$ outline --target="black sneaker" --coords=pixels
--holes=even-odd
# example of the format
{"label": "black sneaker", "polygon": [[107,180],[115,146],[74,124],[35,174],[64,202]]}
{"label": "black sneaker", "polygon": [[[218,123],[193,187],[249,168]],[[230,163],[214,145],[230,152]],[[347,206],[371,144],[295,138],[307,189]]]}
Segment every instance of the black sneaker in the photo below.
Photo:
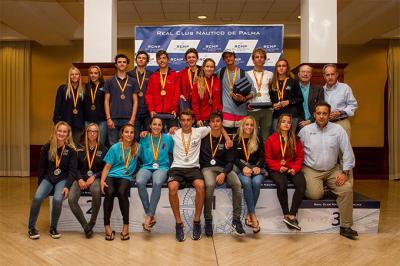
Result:
{"label": "black sneaker", "polygon": [[61,236],[60,232],[59,234],[58,231],[55,229],[51,229],[49,232],[52,238],[55,239],[59,239]]}
{"label": "black sneaker", "polygon": [[358,236],[358,235],[357,231],[353,230],[350,226],[349,228],[340,227],[340,235],[344,236],[350,239],[354,239],[353,240],[357,238]]}
{"label": "black sneaker", "polygon": [[213,235],[213,231],[212,220],[205,220],[205,225],[204,229],[205,231],[205,235],[208,237],[212,237]]}
{"label": "black sneaker", "polygon": [[287,217],[286,216],[283,220],[286,225],[287,225],[289,229],[301,231],[301,227],[298,224],[298,222],[296,218],[292,219],[291,219]]}
{"label": "black sneaker", "polygon": [[85,233],[86,238],[90,239],[91,238],[93,237],[93,233],[94,233],[92,229],[88,229],[90,230],[86,230],[84,231]]}
{"label": "black sneaker", "polygon": [[29,234],[29,238],[33,240],[39,239],[40,237],[39,231],[34,228],[33,229],[29,229],[28,234]]}
{"label": "black sneaker", "polygon": [[185,237],[183,225],[182,223],[178,224],[177,222],[176,227],[176,240],[179,242],[181,242],[185,240]]}
{"label": "black sneaker", "polygon": [[200,221],[196,222],[197,221],[194,221],[193,226],[193,230],[192,239],[195,240],[200,240],[201,238],[201,225]]}
{"label": "black sneaker", "polygon": [[233,229],[235,234],[239,236],[244,236],[246,234],[243,228],[242,224],[240,220],[233,220],[232,223],[232,227]]}

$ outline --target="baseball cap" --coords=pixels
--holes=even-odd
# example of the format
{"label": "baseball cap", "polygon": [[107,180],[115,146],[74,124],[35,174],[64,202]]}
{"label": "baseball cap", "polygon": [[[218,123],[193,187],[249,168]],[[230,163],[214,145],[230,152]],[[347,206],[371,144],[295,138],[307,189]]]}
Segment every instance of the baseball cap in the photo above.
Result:
{"label": "baseball cap", "polygon": [[231,49],[225,49],[222,54],[221,57],[222,55],[222,59],[224,57],[225,53],[230,53],[234,55],[235,56],[236,56],[234,51]]}

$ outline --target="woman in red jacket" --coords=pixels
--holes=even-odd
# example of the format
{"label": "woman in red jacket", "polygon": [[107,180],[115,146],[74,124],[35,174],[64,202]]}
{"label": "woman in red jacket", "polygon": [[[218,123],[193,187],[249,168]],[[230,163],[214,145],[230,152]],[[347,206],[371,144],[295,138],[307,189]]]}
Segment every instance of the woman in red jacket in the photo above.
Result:
{"label": "woman in red jacket", "polygon": [[218,78],[214,73],[215,67],[215,62],[212,58],[207,58],[203,62],[197,83],[193,85],[192,104],[192,108],[195,114],[196,122],[197,126],[204,126],[209,119],[210,113],[217,110],[222,112],[221,95],[221,91],[220,82]]}
{"label": "woman in red jacket", "polygon": [[[265,143],[265,157],[266,163],[270,171],[270,178],[273,180],[277,187],[277,194],[284,216],[283,220],[289,229],[301,230],[300,226],[298,225],[297,214],[298,209],[302,202],[304,196],[306,185],[305,177],[301,171],[302,165],[304,158],[304,152],[302,144],[299,139],[296,139],[294,129],[292,126],[292,116],[289,114],[281,114],[277,123],[276,131],[269,137]],[[292,205],[289,212],[287,188],[288,179],[291,179],[295,187],[295,191],[292,200]]]}

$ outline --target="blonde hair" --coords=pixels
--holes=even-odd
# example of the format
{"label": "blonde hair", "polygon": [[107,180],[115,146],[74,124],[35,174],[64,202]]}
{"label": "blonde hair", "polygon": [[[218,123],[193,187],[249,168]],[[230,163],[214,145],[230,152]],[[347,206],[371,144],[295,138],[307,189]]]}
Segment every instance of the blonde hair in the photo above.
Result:
{"label": "blonde hair", "polygon": [[70,96],[71,98],[71,91],[73,88],[71,81],[71,74],[74,70],[78,72],[79,74],[78,88],[77,89],[78,97],[81,96],[81,98],[82,100],[84,96],[83,93],[83,88],[81,78],[81,73],[79,69],[73,66],[69,69],[67,80],[67,89],[65,97],[66,101]]}
{"label": "blonde hair", "polygon": [[285,62],[287,66],[286,77],[291,78],[292,78],[292,76],[288,60],[284,58],[280,58],[275,64],[275,66],[273,76],[271,82],[271,86],[272,90],[277,91],[276,82],[278,79],[277,66],[279,62]]}
{"label": "blonde hair", "polygon": [[[97,69],[99,73],[99,77],[98,81],[101,82],[103,82],[104,81],[102,72],[101,68],[97,65],[91,65],[88,69],[88,77],[89,75],[89,74],[92,68],[93,68]],[[89,76],[89,83],[92,82]]]}
{"label": "blonde hair", "polygon": [[[139,148],[139,146],[135,138],[136,137],[134,137],[131,144],[131,154],[133,158],[135,157],[138,152]],[[131,124],[124,124],[120,130],[119,135],[120,139],[119,139],[122,143],[123,139],[122,138],[124,129],[128,127],[132,127],[135,136],[136,132],[135,127]]]}
{"label": "blonde hair", "polygon": [[70,147],[76,150],[76,148],[73,140],[72,135],[71,127],[67,123],[63,121],[60,121],[54,126],[53,131],[50,137],[49,142],[50,147],[49,148],[49,152],[48,157],[50,161],[55,161],[57,154],[57,136],[56,138],[57,131],[60,126],[66,126],[68,130],[68,135],[65,141],[65,145]]}
{"label": "blonde hair", "polygon": [[[212,62],[214,65],[214,69],[216,64],[214,60],[210,58],[206,58],[203,62],[201,69],[197,82],[198,94],[200,99],[202,99],[204,98],[204,94],[206,90],[206,84],[204,78],[205,77],[204,68],[207,62]],[[213,78],[214,74],[210,77]],[[212,89],[211,87],[210,89]]]}
{"label": "blonde hair", "polygon": [[287,114],[285,113],[286,114],[281,114],[278,119],[276,128],[275,130],[279,136],[280,138],[282,135],[282,131],[280,128],[280,124],[281,124],[284,117],[288,117],[290,118],[291,126],[287,134],[287,149],[291,159],[293,160],[295,158],[296,150],[296,138],[295,133],[293,129],[293,125],[292,123],[293,119],[291,114]]}
{"label": "blonde hair", "polygon": [[96,128],[97,132],[97,144],[99,147],[100,141],[100,132],[98,124],[94,123],[91,123],[86,127],[85,132],[85,147],[88,147],[89,146],[88,135],[88,131],[89,127],[94,126]]}
{"label": "blonde hair", "polygon": [[254,127],[253,132],[251,136],[248,141],[247,146],[248,152],[251,154],[258,150],[259,140],[257,134],[257,126],[255,118],[252,116],[247,116],[241,120],[240,123],[237,133],[239,143],[241,140],[243,136],[244,139],[244,127],[247,120],[252,120],[253,122]]}

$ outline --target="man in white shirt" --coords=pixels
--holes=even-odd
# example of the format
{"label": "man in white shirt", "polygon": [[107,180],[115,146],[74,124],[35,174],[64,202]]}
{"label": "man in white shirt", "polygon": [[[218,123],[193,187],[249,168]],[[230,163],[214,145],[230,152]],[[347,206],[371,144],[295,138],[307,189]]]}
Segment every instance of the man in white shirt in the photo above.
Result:
{"label": "man in white shirt", "polygon": [[[307,186],[306,189],[306,197],[312,199],[321,199],[324,195],[324,184],[337,196],[336,200],[339,208],[340,218],[340,234],[351,239],[355,239],[358,235],[356,231],[350,228],[353,224],[353,187],[351,182],[349,182],[349,172],[355,165],[355,160],[353,151],[348,136],[342,127],[334,123],[329,122],[329,116],[331,112],[330,105],[324,102],[319,102],[316,106],[314,114],[315,122],[303,127],[299,133],[299,135],[304,147],[304,161],[302,170],[306,179]],[[343,169],[336,163],[340,152],[343,153]]]}
{"label": "man in white shirt", "polygon": [[204,202],[205,191],[204,178],[200,170],[199,157],[202,137],[203,138],[208,135],[210,131],[210,127],[192,128],[194,120],[194,114],[190,109],[185,109],[180,112],[179,119],[181,126],[172,136],[174,143],[174,148],[173,155],[174,159],[168,174],[169,201],[176,221],[176,239],[180,242],[185,240],[182,220],[180,215],[178,190],[185,187],[189,182],[193,185],[196,191],[195,202],[195,214],[193,222],[193,231],[192,240],[199,240],[201,237],[201,229],[200,218]]}
{"label": "man in white shirt", "polygon": [[[250,104],[271,104],[271,100],[269,94],[269,85],[272,79],[273,73],[269,71],[264,69],[264,67],[267,57],[266,51],[262,48],[256,48],[252,54],[252,58],[254,65],[253,70],[246,71],[256,89],[256,93],[254,97],[250,100]],[[261,131],[261,135],[265,141],[268,137],[272,121],[272,107],[264,107],[261,109],[253,109],[249,108],[249,115],[252,115],[255,119]]]}

